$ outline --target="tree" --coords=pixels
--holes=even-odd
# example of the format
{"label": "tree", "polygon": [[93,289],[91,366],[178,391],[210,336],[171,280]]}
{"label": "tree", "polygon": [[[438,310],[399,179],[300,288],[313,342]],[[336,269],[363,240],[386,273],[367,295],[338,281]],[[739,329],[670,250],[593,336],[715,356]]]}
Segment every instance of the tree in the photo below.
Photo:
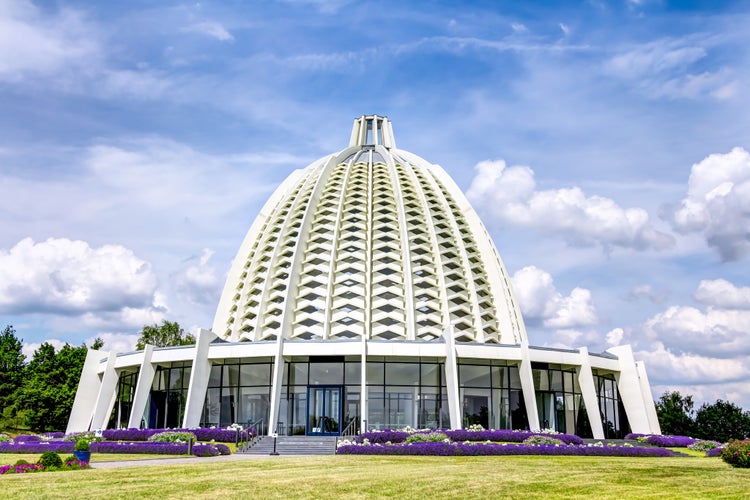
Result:
{"label": "tree", "polygon": [[750,412],[744,411],[733,403],[717,400],[713,405],[709,405],[705,402],[696,413],[696,437],[703,439],[710,439],[722,442],[727,442],[730,438],[739,439],[750,437]]}
{"label": "tree", "polygon": [[162,347],[183,345],[187,345],[195,343],[195,338],[190,334],[186,334],[177,322],[171,322],[164,320],[161,325],[144,326],[141,332],[141,336],[137,342],[136,349],[140,350],[144,349],[146,344],[149,344],[158,347]]}
{"label": "tree", "polygon": [[35,352],[24,373],[24,384],[17,393],[16,407],[25,412],[25,423],[33,430],[39,432],[65,430],[88,349],[85,344],[76,348],[66,344],[56,353],[52,345],[45,342]]}
{"label": "tree", "polygon": [[674,435],[692,435],[694,432],[693,408],[694,404],[691,395],[683,396],[677,391],[670,392],[666,391],[659,399],[656,403],[656,410],[662,433]]}
{"label": "tree", "polygon": [[25,356],[22,352],[22,342],[16,337],[14,328],[9,324],[0,334],[0,415],[2,415],[5,409],[11,406],[13,402],[13,395],[19,388],[23,379],[23,373],[25,362]]}

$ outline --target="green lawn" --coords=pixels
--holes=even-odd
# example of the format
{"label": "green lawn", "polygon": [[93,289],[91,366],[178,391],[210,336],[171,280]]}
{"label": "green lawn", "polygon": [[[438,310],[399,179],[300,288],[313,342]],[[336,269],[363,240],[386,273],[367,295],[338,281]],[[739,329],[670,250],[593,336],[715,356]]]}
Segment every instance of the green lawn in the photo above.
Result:
{"label": "green lawn", "polygon": [[750,498],[750,469],[733,469],[718,459],[692,458],[546,457],[401,457],[329,456],[325,457],[290,457],[221,461],[204,460],[192,465],[147,465],[127,468],[12,475],[0,477],[0,488],[3,498],[169,498],[217,498],[221,497],[276,498],[302,497],[349,498],[395,496],[417,498],[447,497],[460,498],[617,498]]}
{"label": "green lawn", "polygon": [[[92,453],[91,458],[92,463],[128,460],[145,460],[157,458],[159,459],[180,458],[188,457],[191,455],[163,455],[141,454],[114,454]],[[42,455],[39,453],[32,454],[24,453],[14,453],[12,454],[0,454],[0,465],[14,464],[18,460],[23,459],[30,463],[36,463]],[[72,451],[71,453],[58,453],[62,459],[72,455]]]}

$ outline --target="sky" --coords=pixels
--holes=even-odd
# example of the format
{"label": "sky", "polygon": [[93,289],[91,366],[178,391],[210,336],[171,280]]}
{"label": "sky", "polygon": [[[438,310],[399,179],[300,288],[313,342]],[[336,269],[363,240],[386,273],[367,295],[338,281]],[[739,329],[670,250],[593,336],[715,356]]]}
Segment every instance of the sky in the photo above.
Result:
{"label": "sky", "polygon": [[484,221],[513,280],[532,345],[587,348],[595,353],[626,343],[646,365],[655,398],[668,389],[692,395],[698,404],[723,398],[750,410],[750,3],[738,1],[598,0],[568,2],[272,0],[252,2],[109,2],[0,0],[0,326],[13,325],[29,357],[42,342],[79,345],[101,336],[107,349],[130,351],[143,325],[177,320],[187,331],[210,327],[226,274],[245,234],[266,199],[290,172],[347,146],[353,119],[364,114],[386,115],[393,122],[397,146],[442,166],[457,182]]}

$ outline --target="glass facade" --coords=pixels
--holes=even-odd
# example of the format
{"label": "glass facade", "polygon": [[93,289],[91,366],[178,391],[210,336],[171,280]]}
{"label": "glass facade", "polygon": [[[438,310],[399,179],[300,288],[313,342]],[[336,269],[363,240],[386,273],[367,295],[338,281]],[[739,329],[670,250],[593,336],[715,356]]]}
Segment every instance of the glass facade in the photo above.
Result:
{"label": "glass facade", "polygon": [[622,438],[631,431],[626,414],[620,398],[614,374],[595,370],[593,372],[594,381],[597,392],[599,407],[605,438]]}
{"label": "glass facade", "polygon": [[187,362],[173,363],[168,366],[157,366],[155,373],[148,405],[146,426],[150,428],[174,428],[181,427],[183,420],[191,369],[191,363]]}
{"label": "glass facade", "polygon": [[584,438],[593,437],[582,396],[577,374],[574,367],[564,367],[559,365],[540,363],[532,363],[532,371],[539,422],[542,429],[552,429],[558,432],[577,435]]}
{"label": "glass facade", "polygon": [[227,359],[220,363],[214,363],[211,368],[206,396],[200,422],[200,426],[217,426],[226,427],[236,422],[246,427],[255,427],[259,433],[265,433],[268,426],[271,386],[271,380],[273,364],[272,359],[261,359],[247,360]]}
{"label": "glass facade", "polygon": [[465,359],[458,362],[459,387],[459,395],[463,412],[463,428],[473,425],[481,425],[486,429],[527,429],[529,425],[524,401],[522,395],[518,366],[512,365],[506,365],[504,361],[472,360]]}
{"label": "glass facade", "polygon": [[138,368],[134,371],[120,372],[119,377],[117,391],[116,401],[109,421],[108,428],[127,428],[129,421],[139,373]]}

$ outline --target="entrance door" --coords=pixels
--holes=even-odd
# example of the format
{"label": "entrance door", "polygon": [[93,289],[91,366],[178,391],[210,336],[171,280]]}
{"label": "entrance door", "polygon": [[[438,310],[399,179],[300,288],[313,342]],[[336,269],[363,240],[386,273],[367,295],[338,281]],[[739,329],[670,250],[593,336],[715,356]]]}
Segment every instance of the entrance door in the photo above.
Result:
{"label": "entrance door", "polygon": [[342,409],[342,386],[308,386],[308,408],[307,431],[307,435],[339,435]]}

